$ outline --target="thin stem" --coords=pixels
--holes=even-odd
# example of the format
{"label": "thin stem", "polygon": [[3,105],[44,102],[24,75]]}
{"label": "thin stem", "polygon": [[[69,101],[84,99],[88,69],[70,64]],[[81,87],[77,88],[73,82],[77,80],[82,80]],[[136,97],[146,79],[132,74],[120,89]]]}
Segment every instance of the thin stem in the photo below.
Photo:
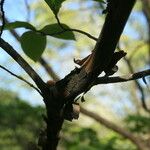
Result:
{"label": "thin stem", "polygon": [[130,81],[135,80],[148,76],[150,76],[150,69],[148,69],[146,70],[132,74],[122,76],[110,77],[100,77],[95,80],[93,84],[94,85],[103,84],[118,83]]}
{"label": "thin stem", "polygon": [[66,29],[62,24],[59,19],[57,15],[55,15],[55,17],[59,26],[65,31],[63,32],[68,31],[72,31],[80,33],[84,35],[85,35],[91,39],[95,40],[96,41],[99,39],[86,32],[81,30],[72,28],[70,29]]}
{"label": "thin stem", "polygon": [[1,68],[13,76],[26,83],[31,87],[35,89],[40,95],[42,95],[41,91],[36,87],[28,81],[26,80],[22,77],[17,75],[10,71],[6,68],[5,67],[0,65],[0,69]]}
{"label": "thin stem", "polygon": [[[150,111],[147,107],[145,100],[145,96],[143,88],[140,83],[136,80],[134,80],[135,83],[141,95],[141,101],[144,109],[148,112],[150,112]],[[134,70],[129,59],[125,58],[124,59],[128,66],[129,71],[132,73],[134,72]],[[143,77],[144,77],[144,76],[143,75]]]}
{"label": "thin stem", "polygon": [[[148,109],[145,101],[145,96],[143,88],[140,83],[136,80],[134,80],[135,84],[141,95],[141,99],[142,105],[145,110],[150,113],[150,109]],[[134,73],[134,69],[129,58],[124,57],[124,60],[126,63],[131,74],[132,73],[133,74]],[[120,45],[119,43],[117,47],[119,51],[120,49],[121,51]],[[150,74],[149,72],[148,70],[148,74]],[[145,77],[144,75],[143,78]]]}
{"label": "thin stem", "polygon": [[19,64],[26,72],[32,79],[41,91],[43,93],[45,93],[46,88],[46,84],[42,79],[34,70],[21,56],[12,46],[1,38],[0,39],[0,47],[5,51]]}

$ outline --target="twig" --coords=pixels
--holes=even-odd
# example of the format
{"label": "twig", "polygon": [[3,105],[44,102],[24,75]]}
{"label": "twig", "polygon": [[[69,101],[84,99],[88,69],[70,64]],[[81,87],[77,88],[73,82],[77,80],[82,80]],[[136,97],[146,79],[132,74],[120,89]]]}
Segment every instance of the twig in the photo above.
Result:
{"label": "twig", "polygon": [[[140,83],[136,80],[134,81],[141,95],[141,99],[143,108],[148,112],[150,112],[150,109],[148,109],[145,101],[145,96],[144,91]],[[130,59],[124,58],[125,62],[126,62],[131,73],[135,72],[134,71],[134,70],[129,60]],[[143,75],[143,77],[144,77],[144,76]]]}
{"label": "twig", "polygon": [[57,15],[55,15],[55,17],[59,26],[65,31],[72,31],[80,33],[84,35],[85,35],[91,39],[92,39],[96,41],[99,39],[86,32],[81,30],[72,28],[70,29],[66,29],[61,23]]}
{"label": "twig", "polygon": [[[122,76],[110,77],[105,77],[107,76],[97,78],[93,83],[92,85],[104,84],[119,83],[126,82],[134,80],[140,79],[147,76],[150,76],[150,69],[149,69],[139,72],[135,72],[137,73]],[[60,79],[54,71],[43,58],[41,58],[40,62],[43,67],[44,67],[47,72],[53,79],[57,81],[57,80],[61,80]]]}
{"label": "twig", "polygon": [[[18,33],[13,29],[8,31],[14,36],[14,37],[19,43],[20,41],[20,37]],[[5,16],[5,23],[8,24],[9,22],[7,18]]]}
{"label": "twig", "polygon": [[[98,41],[96,40],[98,39],[93,36],[83,31],[76,29],[64,29],[64,26],[62,31],[55,32],[50,34],[45,33],[41,31],[35,31],[43,35],[44,35],[48,36],[46,35],[51,36],[62,34],[66,32],[74,31],[79,32],[83,34],[96,41]],[[10,30],[10,31],[19,42],[19,35],[14,31],[16,30]],[[5,22],[8,23],[10,22],[5,18]]]}
{"label": "twig", "polygon": [[93,85],[104,84],[117,83],[130,81],[135,80],[148,76],[150,76],[150,69],[149,69],[147,70],[146,70],[132,74],[127,75],[123,76],[109,77],[100,77],[95,80],[93,84]]}
{"label": "twig", "polygon": [[[145,101],[145,96],[144,91],[140,83],[136,80],[134,80],[135,84],[139,91],[141,95],[141,99],[142,105],[145,110],[150,113],[150,109],[148,109]],[[130,72],[133,74],[134,72],[134,70],[131,64],[130,59],[129,59],[125,57],[124,56],[124,60],[126,63]],[[119,42],[117,47],[119,51],[120,50],[121,50]],[[150,75],[149,70],[148,71],[148,75]],[[145,77],[144,75],[142,78]]]}
{"label": "twig", "polygon": [[42,93],[45,93],[46,88],[47,90],[45,82],[42,79],[34,70],[21,56],[12,46],[1,38],[0,39],[0,47],[5,51],[19,64],[26,72],[32,79],[40,90],[41,90]]}
{"label": "twig", "polygon": [[[51,68],[49,64],[45,61],[45,59],[41,57],[41,59],[39,61],[41,64],[45,69],[50,76],[56,81],[60,80],[60,79],[54,71],[53,68]],[[14,30],[9,30],[10,32],[19,43],[20,41],[20,37],[18,33]],[[8,23],[9,23],[8,19],[6,18],[5,17],[5,22]]]}
{"label": "twig", "polygon": [[1,14],[2,20],[2,24],[0,34],[0,38],[2,35],[5,24],[5,13],[3,8],[4,4],[4,0],[1,0],[0,4]]}
{"label": "twig", "polygon": [[22,77],[17,75],[10,71],[6,68],[0,65],[0,69],[1,68],[10,74],[21,80],[26,83],[31,87],[35,89],[40,95],[42,95],[41,91],[36,87],[28,81],[26,80]]}

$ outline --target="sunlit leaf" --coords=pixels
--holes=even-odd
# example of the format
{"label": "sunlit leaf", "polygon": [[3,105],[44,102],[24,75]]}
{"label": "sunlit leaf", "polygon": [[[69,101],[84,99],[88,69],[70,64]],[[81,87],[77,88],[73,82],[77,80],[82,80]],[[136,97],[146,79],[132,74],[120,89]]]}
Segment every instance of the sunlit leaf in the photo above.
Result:
{"label": "sunlit leaf", "polygon": [[17,28],[24,28],[34,30],[36,30],[34,26],[27,22],[17,21],[9,23],[7,23],[5,24],[4,29],[7,30],[11,30]]}
{"label": "sunlit leaf", "polygon": [[[54,24],[46,25],[45,27],[40,30],[40,32],[44,32],[42,33],[58,38],[68,40],[75,40],[75,36],[73,32],[71,31],[64,31],[64,29],[63,29],[56,23]],[[67,26],[68,25],[63,24],[61,25],[67,30],[71,29]]]}
{"label": "sunlit leaf", "polygon": [[32,60],[36,61],[40,58],[42,54],[45,49],[46,45],[46,36],[44,36],[36,32],[32,31],[27,31],[29,32],[26,32],[22,35],[20,40],[21,42],[21,46],[25,54],[31,58]]}
{"label": "sunlit leaf", "polygon": [[61,6],[61,4],[66,0],[45,0],[45,1],[53,12],[53,13],[57,15],[57,13],[58,13]]}

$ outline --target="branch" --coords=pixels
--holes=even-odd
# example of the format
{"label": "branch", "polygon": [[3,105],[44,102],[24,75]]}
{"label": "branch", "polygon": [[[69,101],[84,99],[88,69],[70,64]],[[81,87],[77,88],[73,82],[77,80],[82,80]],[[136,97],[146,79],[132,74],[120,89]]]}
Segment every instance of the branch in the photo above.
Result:
{"label": "branch", "polygon": [[[60,80],[58,76],[57,75],[45,60],[45,59],[41,57],[40,61],[39,59],[40,64],[44,67],[48,74],[56,81]],[[14,30],[9,30],[10,32],[19,43],[20,41],[20,37],[16,31]],[[6,19],[8,18],[5,18],[5,22],[8,23],[10,22]]]}
{"label": "branch", "polygon": [[[60,79],[54,71],[52,67],[51,69],[51,66],[46,62],[44,58],[41,57],[40,61],[39,59],[40,64],[44,67],[47,73],[56,81],[60,80]],[[16,31],[14,30],[9,30],[10,32],[19,43],[20,41],[20,37]],[[9,23],[8,19],[6,18],[5,17],[5,22],[8,23]]]}
{"label": "branch", "polygon": [[[150,109],[148,109],[145,101],[145,96],[144,91],[140,83],[136,80],[134,81],[141,95],[141,99],[143,108],[148,112],[150,112]],[[130,72],[133,73],[134,71],[134,70],[131,64],[129,59],[125,58],[124,59],[125,61],[128,66]]]}
{"label": "branch", "polygon": [[[2,47],[11,57],[15,59],[18,64],[26,71],[33,80],[40,90],[41,90],[42,96],[46,106],[47,116],[45,120],[47,125],[44,138],[44,143],[41,145],[40,146],[44,148],[42,149],[56,149],[59,139],[59,133],[62,127],[62,126],[64,119],[60,114],[62,113],[58,113],[61,111],[62,99],[62,97],[58,97],[55,95],[56,91],[56,88],[54,87],[49,87],[39,76],[24,59],[12,48],[12,46],[7,43],[2,39],[0,39],[0,47]],[[45,136],[47,137],[45,141]],[[15,35],[17,35],[16,33]]]}
{"label": "branch", "polygon": [[78,29],[72,29],[74,28],[70,29],[66,29],[61,23],[57,15],[55,15],[55,17],[59,26],[63,29],[63,32],[70,31],[72,31],[80,33],[84,35],[85,35],[91,39],[95,40],[96,41],[99,39],[86,32]]}
{"label": "branch", "polygon": [[[101,116],[87,110],[81,107],[81,113],[95,120],[99,123],[112,130],[125,138],[126,138],[135,144],[139,149],[139,150],[143,150],[143,146],[144,147],[142,142],[141,139],[140,139],[136,137],[131,133],[111,122],[102,117]],[[139,72],[126,77],[109,77],[109,78],[113,84],[114,83],[115,83],[119,81],[119,80],[123,82],[137,79],[142,78],[144,74],[146,76],[148,73],[150,76],[150,70],[144,70],[146,71]],[[98,79],[97,80],[97,81],[100,80],[101,84],[102,82],[106,84],[108,82],[104,82],[106,81],[106,78],[102,77]],[[55,72],[52,69],[52,73],[50,70],[50,72],[46,69],[49,75],[53,78],[53,74],[57,76]],[[46,61],[45,62],[47,67],[46,68],[49,67],[50,67]],[[43,67],[45,68],[45,65]],[[107,79],[108,81],[108,78]]]}
{"label": "branch", "polygon": [[41,95],[42,95],[42,94],[39,89],[29,82],[22,77],[17,75],[10,71],[6,68],[0,65],[0,69],[1,68],[12,75],[24,82],[28,84],[29,86],[33,88]]}
{"label": "branch", "polygon": [[0,47],[5,51],[19,64],[26,72],[32,79],[41,91],[42,93],[45,92],[45,83],[41,78],[32,68],[20,55],[20,53],[19,55],[15,49],[14,51],[14,48],[8,43],[1,38],[0,39]]}
{"label": "branch", "polygon": [[122,76],[110,77],[100,77],[95,80],[93,84],[94,85],[102,84],[117,83],[130,81],[139,79],[150,75],[150,69],[148,69],[146,70],[132,74]]}
{"label": "branch", "polygon": [[107,120],[99,115],[96,114],[85,109],[81,107],[81,113],[82,113],[87,116],[95,120],[99,123],[112,130],[123,136],[123,137],[128,139],[134,143],[139,149],[139,150],[143,150],[143,146],[142,142],[140,138],[134,136],[133,134],[117,125]]}
{"label": "branch", "polygon": [[1,17],[2,23],[0,34],[0,38],[2,35],[5,24],[5,14],[4,16],[5,13],[3,8],[4,4],[4,0],[1,0],[0,5],[0,10],[1,10],[0,14],[2,18]]}
{"label": "branch", "polygon": [[[20,37],[18,33],[13,29],[8,31],[14,36],[14,37],[19,43],[20,41]],[[7,18],[5,16],[5,23],[8,24],[9,22]]]}
{"label": "branch", "polygon": [[68,91],[67,99],[73,99],[77,96],[83,92],[87,92],[88,91],[90,86],[94,80],[98,77],[101,72],[105,70],[105,69],[109,64],[111,60],[114,53],[114,51],[121,35],[126,23],[135,2],[135,0],[128,0],[124,1],[120,0],[114,0],[109,2],[113,3],[109,6],[111,6],[110,11],[108,11],[103,27],[98,40],[95,46],[93,53],[88,57],[88,61],[85,66],[78,69],[73,70],[70,74],[66,76],[62,82],[66,81],[68,85],[64,88]]}
{"label": "branch", "polygon": [[[132,74],[122,76],[110,77],[100,77],[95,80],[92,86],[100,84],[104,84],[117,83],[130,81],[139,79],[150,75],[150,69],[148,69],[146,70]],[[53,79],[57,81],[57,80],[61,80],[60,79],[57,75],[53,70],[44,59],[41,61],[44,61],[44,65],[40,60],[41,65],[45,68],[47,72]]]}
{"label": "branch", "polygon": [[100,33],[98,41],[95,46],[95,50],[92,60],[93,58],[93,60],[91,64],[91,70],[93,70],[94,74],[93,73],[93,78],[97,77],[101,72],[105,70],[106,66],[107,67],[111,60],[117,44],[122,33],[129,16],[134,5],[135,1],[136,0],[124,0],[126,1],[118,0],[113,0],[108,3],[108,11],[101,33]]}
{"label": "branch", "polygon": [[[134,136],[133,134],[126,130],[107,120],[99,115],[96,114],[85,109],[81,107],[81,113],[82,113],[87,116],[95,120],[99,123],[112,130],[125,138],[126,138],[132,142],[140,149],[138,150],[143,150],[144,144],[141,140],[140,138]],[[122,82],[138,79],[143,77],[144,76],[150,75],[150,70],[144,70],[146,71],[137,72],[139,73],[132,74],[128,76],[120,77],[108,77],[110,78],[102,77],[97,79],[96,81],[102,80],[99,82],[107,84],[105,83],[109,82],[108,81],[110,79],[112,83],[121,82]],[[46,70],[49,68],[47,68],[48,67],[50,67],[46,61],[45,60],[46,66],[46,68],[45,67],[45,65],[40,64],[43,66],[51,77],[55,79],[55,75],[56,76],[58,77],[57,79],[59,80],[59,77],[57,75],[53,70],[51,71]],[[54,73],[54,77],[53,75]],[[107,80],[107,82],[105,81]]]}
{"label": "branch", "polygon": [[[148,112],[150,113],[150,109],[148,109],[146,104],[145,99],[144,91],[140,83],[136,80],[134,80],[135,84],[139,91],[141,95],[141,99],[143,108]],[[134,70],[131,64],[130,59],[129,59],[125,57],[124,56],[124,60],[126,63],[130,72],[133,74],[134,72]],[[117,47],[119,51],[121,50],[120,46],[119,42]],[[148,73],[147,75],[149,75],[149,70]],[[143,78],[145,77],[144,75]]]}

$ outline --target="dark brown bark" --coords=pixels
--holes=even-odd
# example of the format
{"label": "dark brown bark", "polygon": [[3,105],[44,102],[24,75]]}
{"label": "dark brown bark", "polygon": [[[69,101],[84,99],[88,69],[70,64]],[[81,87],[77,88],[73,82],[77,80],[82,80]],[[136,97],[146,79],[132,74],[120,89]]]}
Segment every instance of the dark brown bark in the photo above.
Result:
{"label": "dark brown bark", "polygon": [[127,75],[121,76],[107,77],[100,77],[95,80],[93,84],[93,85],[104,84],[114,83],[125,82],[135,80],[140,79],[147,76],[150,76],[150,69],[149,69],[139,72]]}
{"label": "dark brown bark", "polygon": [[124,28],[131,11],[133,6],[134,6],[135,0],[128,0],[124,1],[120,0],[112,0],[114,1],[110,1],[110,8],[108,8],[108,12],[106,17],[105,22],[99,37],[98,41],[95,46],[95,55],[94,55],[92,64],[93,70],[97,70],[94,72],[96,76],[100,74],[107,66],[111,60],[117,44]]}
{"label": "dark brown bark", "polygon": [[[111,4],[105,20],[105,22],[99,37],[98,41],[95,46],[94,51],[91,56],[90,59],[89,63],[85,66],[81,68],[81,71],[76,72],[73,74],[71,74],[71,76],[67,85],[67,89],[70,93],[69,95],[70,97],[74,97],[83,92],[89,89],[86,88],[89,87],[91,83],[95,80],[100,73],[106,69],[112,59],[115,49],[126,23],[131,11],[133,6],[134,6],[135,0],[129,0],[125,1],[119,0],[114,0],[116,1],[111,1]],[[74,87],[74,89],[70,90],[69,87]]]}

